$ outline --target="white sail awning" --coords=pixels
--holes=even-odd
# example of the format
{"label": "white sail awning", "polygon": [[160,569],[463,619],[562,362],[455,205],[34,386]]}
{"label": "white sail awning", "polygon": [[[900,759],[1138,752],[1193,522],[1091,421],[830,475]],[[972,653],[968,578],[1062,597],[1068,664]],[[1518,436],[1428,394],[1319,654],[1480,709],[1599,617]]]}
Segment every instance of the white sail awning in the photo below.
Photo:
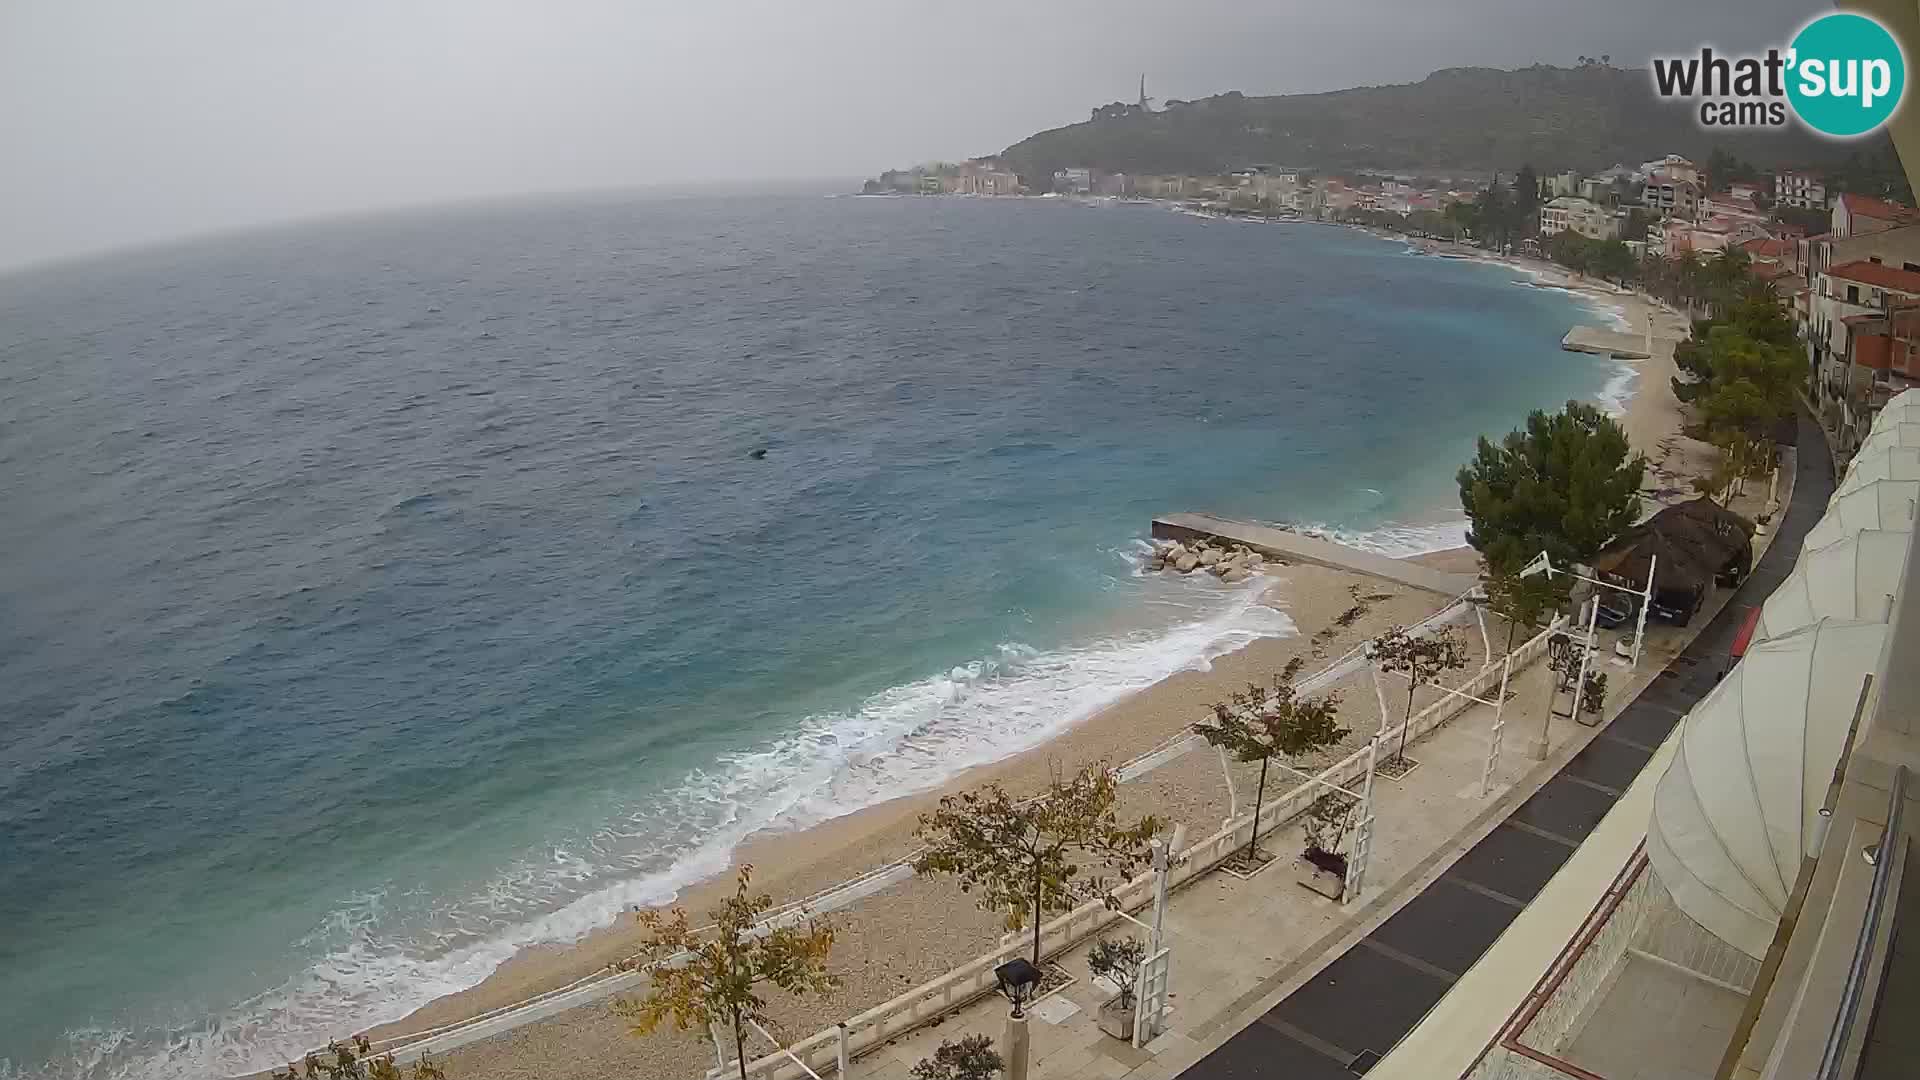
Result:
{"label": "white sail awning", "polygon": [[1855,460],[1871,456],[1888,447],[1920,447],[1920,422],[1905,422],[1889,421],[1883,412],[1855,453]]}
{"label": "white sail awning", "polygon": [[1920,422],[1920,390],[1909,389],[1891,397],[1875,418],[1875,426],[1889,423],[1910,422]]}
{"label": "white sail awning", "polygon": [[1742,661],[1687,715],[1675,758],[1658,784],[1646,844],[1651,866],[1682,911],[1716,936],[1757,959],[1766,952],[1804,855],[1813,854],[1820,833],[1818,812],[1837,763],[1864,676],[1877,665],[1887,629],[1884,624],[1826,620],[1752,646]]}
{"label": "white sail awning", "polygon": [[1878,480],[1920,481],[1920,447],[1880,447],[1876,453],[1857,455],[1849,466],[1846,474],[1836,489],[1836,497]]}
{"label": "white sail awning", "polygon": [[1802,553],[1791,574],[1765,601],[1753,640],[1765,640],[1781,636],[1827,618],[1883,623],[1889,619],[1893,595],[1897,591],[1911,540],[1911,531],[1864,530],[1826,546]]}
{"label": "white sail awning", "polygon": [[1833,497],[1822,517],[1805,536],[1802,543],[1803,553],[1823,547],[1867,529],[1912,532],[1916,506],[1920,502],[1920,481],[1878,480]]}

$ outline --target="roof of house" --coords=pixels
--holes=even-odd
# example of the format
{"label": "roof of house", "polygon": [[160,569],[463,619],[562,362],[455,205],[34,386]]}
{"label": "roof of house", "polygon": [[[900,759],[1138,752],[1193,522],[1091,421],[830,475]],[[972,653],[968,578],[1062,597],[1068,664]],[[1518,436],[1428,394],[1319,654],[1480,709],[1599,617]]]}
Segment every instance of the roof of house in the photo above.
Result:
{"label": "roof of house", "polygon": [[1857,260],[1830,267],[1827,272],[1830,276],[1887,289],[1891,289],[1920,295],[1920,272],[1904,270],[1865,260]]}
{"label": "roof of house", "polygon": [[1787,240],[1768,237],[1759,237],[1742,242],[1739,247],[1757,258],[1772,258],[1782,256],[1788,252],[1790,245]]}
{"label": "roof of house", "polygon": [[1920,219],[1920,210],[1876,198],[1852,193],[1842,193],[1840,200],[1850,214],[1886,221],[1907,222]]}

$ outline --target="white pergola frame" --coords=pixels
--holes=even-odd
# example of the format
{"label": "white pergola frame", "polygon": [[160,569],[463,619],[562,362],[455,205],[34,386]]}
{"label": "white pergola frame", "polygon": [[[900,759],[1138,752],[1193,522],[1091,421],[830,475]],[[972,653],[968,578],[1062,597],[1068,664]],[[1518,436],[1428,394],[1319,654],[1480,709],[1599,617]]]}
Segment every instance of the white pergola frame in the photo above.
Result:
{"label": "white pergola frame", "polygon": [[[1644,645],[1644,635],[1653,592],[1658,557],[1650,554],[1647,579],[1643,590],[1634,590],[1569,570],[1556,570],[1552,565],[1547,552],[1543,550],[1519,572],[1522,578],[1543,572],[1551,579],[1555,573],[1561,573],[1589,583],[1640,597],[1629,670],[1636,672]],[[1575,723],[1585,723],[1580,719],[1583,696],[1597,639],[1597,618],[1600,598],[1596,595],[1590,598],[1590,611],[1584,636],[1580,669],[1574,687],[1571,718]],[[1550,745],[1550,738],[1544,734],[1541,743],[1543,750]],[[1548,711],[1548,725],[1554,713],[1550,703]]]}
{"label": "white pergola frame", "polygon": [[[1351,903],[1358,895],[1363,886],[1374,817],[1372,810],[1372,794],[1381,738],[1377,732],[1370,742],[1366,769],[1361,789],[1355,791],[1299,769],[1283,761],[1272,761],[1271,766],[1302,780],[1312,786],[1325,788],[1359,799],[1360,820],[1354,825],[1354,850],[1348,859],[1347,874],[1341,897],[1342,905]],[[1263,808],[1255,806],[1252,827],[1256,838]]]}
{"label": "white pergola frame", "polygon": [[[1502,668],[1501,678],[1496,698],[1492,700],[1481,698],[1458,689],[1428,680],[1421,680],[1417,685],[1436,689],[1449,696],[1492,707],[1494,715],[1488,738],[1481,782],[1480,797],[1484,798],[1491,792],[1491,779],[1497,767],[1505,724],[1504,708],[1512,667],[1513,654],[1509,653],[1501,660]],[[1411,681],[1410,675],[1396,671],[1384,671],[1370,659],[1375,692],[1382,708],[1381,731],[1375,735],[1377,741],[1386,730],[1385,695],[1378,678],[1384,673]]]}

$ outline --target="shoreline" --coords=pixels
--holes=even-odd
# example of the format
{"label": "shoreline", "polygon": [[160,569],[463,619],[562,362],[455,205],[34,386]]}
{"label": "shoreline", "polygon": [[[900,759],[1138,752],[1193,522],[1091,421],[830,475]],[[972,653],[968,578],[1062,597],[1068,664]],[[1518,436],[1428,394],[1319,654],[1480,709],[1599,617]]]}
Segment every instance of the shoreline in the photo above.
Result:
{"label": "shoreline", "polygon": [[[1411,623],[1439,606],[1442,599],[1319,567],[1286,566],[1267,574],[1262,602],[1287,613],[1297,625],[1294,634],[1259,639],[1215,659],[1203,670],[1183,670],[1109,705],[1031,749],[970,769],[927,791],[901,796],[801,829],[774,827],[751,834],[737,846],[725,870],[683,888],[673,902],[698,916],[729,889],[735,867],[755,866],[754,891],[771,893],[778,904],[814,894],[904,855],[911,846],[911,824],[943,795],[995,781],[1017,792],[1040,786],[1055,765],[1072,770],[1088,760],[1120,761],[1146,751],[1187,727],[1206,702],[1305,653],[1355,594],[1394,596],[1354,624],[1351,636],[1372,636],[1388,613]],[[434,1000],[398,1021],[369,1029],[372,1038],[389,1038],[453,1022],[574,981],[636,952],[638,936],[632,920],[623,918],[570,943],[524,947],[475,986]],[[946,884],[913,878],[834,916],[836,926],[877,921],[891,928],[870,940],[865,932],[835,949],[864,950],[867,968],[888,956],[884,998],[947,967],[943,962],[917,977],[893,954],[903,940],[944,940],[964,958],[993,945],[999,929]],[[456,1076],[532,1076],[523,1063],[566,1056],[551,1034],[533,1036],[535,1029],[563,1028],[621,1069],[674,1067],[689,1048],[681,1038],[625,1039],[625,1025],[602,1006],[578,1009],[452,1052]],[[1670,347],[1641,362],[1620,362],[1631,374],[1618,415],[1635,447],[1648,455],[1654,502],[1660,501],[1660,480],[1688,470],[1677,402],[1657,390],[1673,372]],[[1225,808],[1224,781],[1212,754],[1190,754],[1130,784],[1125,804],[1143,797],[1157,808],[1170,808],[1191,825],[1210,825]],[[1656,332],[1670,339],[1686,325],[1635,292],[1618,293],[1556,282],[1591,308],[1604,301],[1620,320],[1656,316]],[[1410,561],[1459,573],[1477,573],[1478,557],[1470,548],[1456,547],[1405,556]],[[1477,261],[1493,261],[1537,280],[1560,269],[1481,253]],[[837,993],[821,1016],[846,1014],[853,1004]],[[1373,704],[1349,693],[1349,706]],[[603,1028],[623,1036],[611,1042]]]}

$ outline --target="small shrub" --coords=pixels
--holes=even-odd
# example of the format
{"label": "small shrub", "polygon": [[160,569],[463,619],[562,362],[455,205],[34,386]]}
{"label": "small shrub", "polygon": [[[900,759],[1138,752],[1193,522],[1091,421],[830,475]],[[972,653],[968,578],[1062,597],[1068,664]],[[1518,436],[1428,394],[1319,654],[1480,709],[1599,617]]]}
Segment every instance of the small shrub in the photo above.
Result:
{"label": "small shrub", "polygon": [[1136,938],[1117,939],[1099,938],[1088,951],[1088,965],[1092,974],[1106,982],[1119,992],[1119,1006],[1124,1009],[1133,1004],[1139,970],[1145,959],[1147,948],[1146,943]]}
{"label": "small shrub", "polygon": [[1004,1068],[1003,1058],[993,1049],[993,1039],[985,1035],[972,1035],[957,1041],[944,1040],[930,1058],[924,1058],[911,1069],[911,1076],[917,1080],[994,1080]]}

